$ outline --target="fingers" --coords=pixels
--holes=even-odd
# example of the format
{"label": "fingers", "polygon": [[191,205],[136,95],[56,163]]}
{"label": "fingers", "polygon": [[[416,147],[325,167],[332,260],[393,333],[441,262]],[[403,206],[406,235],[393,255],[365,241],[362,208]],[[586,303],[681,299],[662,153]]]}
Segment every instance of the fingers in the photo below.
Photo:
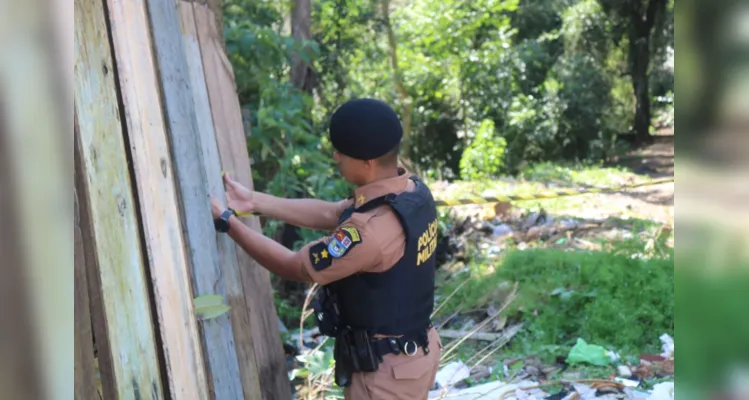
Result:
{"label": "fingers", "polygon": [[222,174],[225,182],[229,185],[233,187],[236,187],[238,184],[238,182],[232,179],[228,172],[223,172]]}
{"label": "fingers", "polygon": [[220,206],[221,203],[219,201],[212,193],[210,196],[211,204],[214,206]]}

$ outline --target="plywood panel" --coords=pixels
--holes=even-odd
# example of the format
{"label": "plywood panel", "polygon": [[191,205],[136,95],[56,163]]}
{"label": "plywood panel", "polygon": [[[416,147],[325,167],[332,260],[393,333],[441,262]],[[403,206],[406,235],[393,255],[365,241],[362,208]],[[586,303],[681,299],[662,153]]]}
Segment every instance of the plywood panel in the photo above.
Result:
{"label": "plywood panel", "polygon": [[[191,89],[193,84],[183,49],[183,41],[177,2],[161,0],[147,0],[157,65],[162,89],[167,129],[179,195],[182,223],[188,250],[187,254],[192,273],[192,282],[195,295],[218,294],[226,297],[225,283],[227,276],[223,276],[219,263],[219,255],[210,207],[208,184],[196,113],[196,108]],[[212,398],[223,399],[239,399],[243,395],[238,362],[234,346],[234,336],[229,314],[201,322],[207,368],[209,388]],[[237,274],[235,261],[234,268],[230,273]],[[209,111],[202,109],[201,118]],[[200,62],[199,53],[196,60]]]}
{"label": "plywood panel", "polygon": [[[217,28],[213,12],[201,4],[194,4],[195,16],[211,108],[222,168],[233,172],[234,177],[245,186],[253,188],[250,165],[245,136],[243,129],[239,102],[236,92],[232,67],[221,45],[220,32]],[[253,260],[239,248],[237,252],[247,304],[250,309],[250,316],[256,361],[260,380],[263,384],[263,399],[288,399],[291,395],[285,366],[285,362],[269,275],[268,271]],[[256,217],[242,219],[253,229],[260,230],[259,222]]]}
{"label": "plywood panel", "polygon": [[[184,52],[190,77],[190,83],[199,139],[199,147],[202,151],[202,157],[209,192],[224,202],[225,198],[221,176],[221,167],[206,85],[193,9],[190,2],[179,1]],[[249,310],[245,301],[237,257],[237,247],[228,235],[214,233],[218,246],[218,252],[220,259],[220,271],[228,303],[232,307],[229,312],[234,332],[233,342],[235,347],[240,369],[240,374],[244,391],[244,398],[260,398],[260,383],[258,377],[252,334],[249,317]]]}
{"label": "plywood panel", "polygon": [[147,286],[147,281],[137,217],[136,203],[128,171],[127,149],[122,132],[113,71],[114,67],[109,44],[103,6],[100,0],[75,0],[75,108],[78,131],[76,136],[77,192],[79,205],[81,234],[89,280],[89,299],[94,318],[94,328],[105,395],[107,399],[128,398],[161,399],[163,395]]}
{"label": "plywood panel", "polygon": [[[74,399],[94,399],[98,396],[96,384],[93,342],[93,329],[91,325],[91,313],[86,265],[85,260],[83,239],[80,224],[80,215],[77,189],[74,188],[74,281],[75,288],[74,305],[74,322],[75,326],[74,341],[75,358],[74,363],[74,391]],[[77,126],[77,119],[74,124]]]}
{"label": "plywood panel", "polygon": [[139,206],[154,292],[154,296],[171,395],[175,399],[205,399],[209,397],[200,337],[192,300],[193,294],[185,240],[181,224],[177,188],[173,175],[172,160],[160,98],[159,85],[145,3],[141,0],[107,0],[110,23],[126,123],[128,141],[139,201]]}

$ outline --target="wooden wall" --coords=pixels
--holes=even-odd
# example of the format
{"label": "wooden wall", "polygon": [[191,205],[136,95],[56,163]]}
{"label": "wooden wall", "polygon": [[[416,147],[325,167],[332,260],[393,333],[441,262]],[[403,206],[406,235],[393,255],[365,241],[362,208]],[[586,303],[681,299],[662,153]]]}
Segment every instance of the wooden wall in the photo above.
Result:
{"label": "wooden wall", "polygon": [[[268,273],[227,237],[213,231],[209,193],[224,199],[221,170],[232,170],[242,183],[252,188],[251,171],[232,68],[225,53],[215,11],[200,2],[157,0],[75,0],[75,124],[75,290],[76,398],[86,399],[99,390],[105,399],[290,399],[291,394]],[[230,312],[211,320],[198,320],[192,299],[204,294],[220,294],[231,307]],[[261,229],[256,217],[244,221],[256,230]]]}

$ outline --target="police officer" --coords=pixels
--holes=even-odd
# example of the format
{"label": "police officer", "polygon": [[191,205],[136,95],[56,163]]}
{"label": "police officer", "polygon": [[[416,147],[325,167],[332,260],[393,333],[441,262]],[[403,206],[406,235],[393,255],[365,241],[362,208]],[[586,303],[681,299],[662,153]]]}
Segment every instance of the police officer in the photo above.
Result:
{"label": "police officer", "polygon": [[[430,321],[434,300],[435,251],[437,240],[436,206],[430,191],[422,181],[398,166],[398,151],[402,136],[402,127],[397,114],[385,103],[372,99],[359,99],[346,102],[331,117],[329,132],[339,170],[345,180],[356,186],[352,196],[336,203],[313,199],[283,199],[250,190],[225,175],[228,209],[212,197],[212,209],[218,231],[225,232],[259,263],[271,272],[290,280],[318,283],[322,288],[315,308],[321,332],[335,338],[336,383],[344,388],[345,399],[426,399],[437,372],[442,346],[438,333]],[[294,252],[242,224],[233,210],[261,214],[297,226],[332,232]]]}

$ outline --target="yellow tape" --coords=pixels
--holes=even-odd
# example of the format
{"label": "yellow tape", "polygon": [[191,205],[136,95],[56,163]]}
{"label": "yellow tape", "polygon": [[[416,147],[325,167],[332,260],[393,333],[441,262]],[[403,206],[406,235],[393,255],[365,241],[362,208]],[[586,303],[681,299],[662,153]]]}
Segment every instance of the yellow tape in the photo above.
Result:
{"label": "yellow tape", "polygon": [[[506,202],[525,201],[566,197],[594,193],[615,192],[624,189],[655,185],[666,183],[673,182],[675,178],[665,178],[648,182],[605,188],[595,188],[579,190],[569,189],[564,189],[552,192],[542,192],[537,194],[527,195],[514,195],[500,196],[478,197],[450,200],[446,199],[442,200],[436,200],[437,207],[450,207],[464,205],[497,203]],[[250,213],[238,213],[239,216],[252,216],[258,214]]]}

